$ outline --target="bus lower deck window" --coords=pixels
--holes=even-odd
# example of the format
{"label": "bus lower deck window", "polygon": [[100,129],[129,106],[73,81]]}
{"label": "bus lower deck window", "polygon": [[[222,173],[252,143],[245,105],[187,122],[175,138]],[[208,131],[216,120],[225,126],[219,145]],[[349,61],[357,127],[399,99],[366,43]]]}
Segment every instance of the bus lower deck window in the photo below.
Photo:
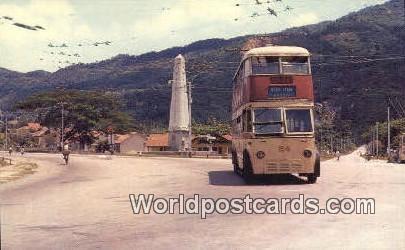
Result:
{"label": "bus lower deck window", "polygon": [[254,110],[254,125],[255,133],[258,134],[273,134],[282,133],[283,131],[282,120],[281,109],[280,109],[259,108]]}
{"label": "bus lower deck window", "polygon": [[312,125],[311,113],[309,109],[296,109],[298,110],[288,109],[290,110],[286,110],[286,114],[287,130],[290,133],[308,133],[313,132]]}
{"label": "bus lower deck window", "polygon": [[278,134],[283,132],[282,129],[282,124],[280,123],[276,123],[272,124],[256,124],[255,126],[255,130],[256,134]]}

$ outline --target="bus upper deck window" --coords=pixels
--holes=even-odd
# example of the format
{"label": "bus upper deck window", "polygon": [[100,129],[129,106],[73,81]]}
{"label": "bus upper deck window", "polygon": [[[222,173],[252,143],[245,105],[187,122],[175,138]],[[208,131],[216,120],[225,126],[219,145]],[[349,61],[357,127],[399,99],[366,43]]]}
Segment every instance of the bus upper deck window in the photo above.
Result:
{"label": "bus upper deck window", "polygon": [[283,133],[282,120],[281,109],[280,109],[259,108],[254,110],[254,125],[255,133],[258,134],[276,134]]}
{"label": "bus upper deck window", "polygon": [[269,57],[252,57],[252,73],[255,74],[279,74],[280,70],[279,69],[279,58],[277,57],[271,57],[267,56]]}
{"label": "bus upper deck window", "polygon": [[282,60],[282,72],[285,74],[309,74],[309,68],[308,57],[300,56],[296,56],[292,57],[282,57],[281,62]]}

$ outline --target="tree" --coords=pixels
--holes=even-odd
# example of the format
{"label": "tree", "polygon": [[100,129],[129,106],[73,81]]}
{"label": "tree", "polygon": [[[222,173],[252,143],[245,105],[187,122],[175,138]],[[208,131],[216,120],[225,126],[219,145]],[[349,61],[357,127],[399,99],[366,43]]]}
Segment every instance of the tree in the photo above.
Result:
{"label": "tree", "polygon": [[[400,135],[404,133],[405,133],[405,118],[401,118],[401,119],[392,120],[391,123],[390,135],[391,137],[391,147],[394,148],[398,148],[400,144]],[[378,124],[378,140],[379,150],[381,153],[385,153],[387,149],[388,139],[388,126],[387,122],[382,122]],[[363,142],[368,143],[372,141],[373,135],[374,134],[375,136],[376,130],[376,125],[371,125],[366,132],[365,131],[362,135]]]}
{"label": "tree", "polygon": [[192,130],[194,134],[204,135],[208,134],[213,135],[222,135],[229,134],[231,129],[231,128],[230,124],[223,122],[218,121],[216,118],[210,117],[207,123],[201,124],[203,123],[197,123],[193,122],[192,126]]}
{"label": "tree", "polygon": [[316,133],[315,132],[318,149],[322,152],[326,152],[327,151],[332,152],[338,150],[342,152],[346,152],[354,149],[355,147],[352,139],[353,137],[352,132],[352,125],[350,120],[342,120],[335,109],[331,107],[329,103],[325,102],[324,103],[315,105],[316,119],[315,125]]}
{"label": "tree", "polygon": [[31,111],[36,113],[40,123],[46,126],[60,129],[62,121],[62,105],[63,107],[65,130],[64,137],[64,141],[72,139],[79,141],[81,145],[89,144],[94,141],[94,136],[92,132],[94,130],[106,132],[108,127],[113,127],[115,132],[123,132],[132,128],[132,120],[128,114],[120,111],[121,106],[116,95],[109,93],[102,93],[94,91],[80,91],[74,90],[62,91],[59,90],[55,91],[45,92],[31,96],[24,101],[17,104],[15,108]]}

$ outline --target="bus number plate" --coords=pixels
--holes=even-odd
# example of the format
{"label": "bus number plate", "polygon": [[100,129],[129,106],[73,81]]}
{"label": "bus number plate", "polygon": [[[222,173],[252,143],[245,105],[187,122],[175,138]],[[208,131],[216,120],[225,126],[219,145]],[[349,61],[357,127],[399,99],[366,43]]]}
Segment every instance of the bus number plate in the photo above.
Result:
{"label": "bus number plate", "polygon": [[276,86],[278,87],[270,87],[268,92],[268,96],[271,98],[288,97],[295,97],[296,95],[296,90],[295,86],[288,86],[284,87],[280,86],[281,87]]}

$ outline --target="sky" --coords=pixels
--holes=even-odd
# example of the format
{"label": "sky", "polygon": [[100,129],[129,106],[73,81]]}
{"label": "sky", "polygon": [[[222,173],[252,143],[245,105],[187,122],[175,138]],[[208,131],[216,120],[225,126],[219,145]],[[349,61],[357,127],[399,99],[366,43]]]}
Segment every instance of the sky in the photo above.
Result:
{"label": "sky", "polygon": [[[326,20],[334,20],[342,16],[365,7],[383,3],[387,0],[269,0],[257,0],[263,4],[255,4],[256,0],[95,0],[0,0],[0,67],[22,72],[38,70],[54,71],[72,64],[96,62],[122,54],[136,55],[152,51],[157,51],[176,46],[183,46],[199,40],[211,38],[230,38],[242,35],[277,32],[287,28],[317,23]],[[20,23],[31,26],[40,26],[45,29],[30,30],[13,25],[13,23]],[[268,7],[277,11],[277,17],[268,13]],[[14,20],[3,18],[10,17]]]}

